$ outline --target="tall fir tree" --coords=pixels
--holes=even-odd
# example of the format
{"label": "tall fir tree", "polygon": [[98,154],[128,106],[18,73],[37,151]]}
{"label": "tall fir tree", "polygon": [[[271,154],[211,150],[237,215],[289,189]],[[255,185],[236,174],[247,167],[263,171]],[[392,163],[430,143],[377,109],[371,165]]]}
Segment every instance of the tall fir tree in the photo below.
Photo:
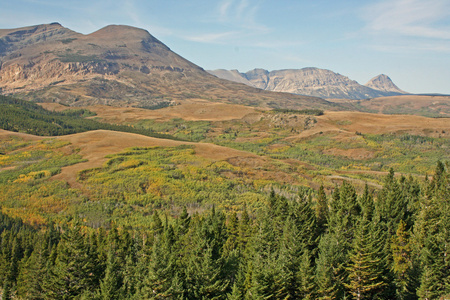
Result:
{"label": "tall fir tree", "polygon": [[81,225],[78,223],[66,229],[61,238],[61,242],[58,244],[56,261],[52,271],[51,281],[47,291],[46,298],[51,299],[70,299],[88,291],[93,291],[98,283],[95,276],[96,260],[95,262],[96,253],[92,253],[90,247],[86,243],[85,236],[81,231]]}
{"label": "tall fir tree", "polygon": [[406,223],[401,220],[397,230],[396,235],[392,237],[391,246],[393,261],[392,270],[394,274],[394,280],[397,298],[402,300],[407,299],[413,299],[413,288],[412,284],[413,266],[412,249],[410,243],[409,233],[406,229]]}
{"label": "tall fir tree", "polygon": [[350,294],[357,300],[366,299],[374,299],[376,294],[381,294],[381,290],[386,284],[383,278],[383,262],[381,248],[377,247],[378,240],[375,238],[374,233],[377,234],[376,229],[371,228],[371,222],[364,218],[363,217],[357,224],[355,232],[355,237],[352,243],[352,247],[349,254],[349,262],[346,267],[346,269],[348,276],[348,281],[344,285]]}
{"label": "tall fir tree", "polygon": [[115,299],[121,299],[123,296],[122,282],[122,278],[119,266],[115,252],[111,248],[107,256],[106,268],[104,277],[100,283],[100,298],[104,300]]}
{"label": "tall fir tree", "polygon": [[317,224],[319,235],[321,235],[325,233],[327,226],[327,225],[329,210],[327,197],[325,193],[324,187],[322,184],[318,190],[317,201],[315,208]]}
{"label": "tall fir tree", "polygon": [[420,299],[436,299],[440,297],[445,297],[450,294],[450,257],[449,253],[450,245],[450,181],[448,173],[443,163],[438,162],[436,168],[435,174],[426,189],[426,193],[421,204],[421,208],[414,227],[414,234],[415,250],[419,258],[422,270],[420,278],[420,285],[417,292]]}
{"label": "tall fir tree", "polygon": [[318,249],[318,256],[316,260],[315,283],[317,288],[316,292],[317,298],[322,300],[341,299],[344,297],[345,292],[344,287],[345,275],[345,271],[344,267],[346,262],[346,255],[344,252],[343,243],[332,233],[327,233],[321,237]]}
{"label": "tall fir tree", "polygon": [[18,278],[17,293],[21,298],[28,299],[45,299],[44,288],[44,282],[48,280],[48,268],[47,270],[49,254],[47,242],[44,237],[40,236],[34,250],[29,258],[22,262]]}

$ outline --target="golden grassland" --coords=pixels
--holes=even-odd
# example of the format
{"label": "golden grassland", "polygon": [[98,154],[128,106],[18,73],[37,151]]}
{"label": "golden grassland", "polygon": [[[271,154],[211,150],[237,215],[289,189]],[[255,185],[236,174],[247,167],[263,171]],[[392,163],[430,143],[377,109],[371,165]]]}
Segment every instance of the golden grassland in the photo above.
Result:
{"label": "golden grassland", "polygon": [[[154,207],[178,212],[181,205],[188,205],[192,212],[214,204],[229,210],[238,210],[245,204],[256,210],[269,189],[276,188],[288,194],[301,187],[317,189],[322,183],[329,193],[338,182],[350,181],[361,191],[366,183],[374,189],[380,188],[383,177],[391,167],[401,174],[410,174],[419,178],[432,171],[437,160],[449,160],[449,144],[450,123],[447,119],[405,115],[386,115],[356,112],[337,112],[325,111],[323,115],[317,116],[277,112],[230,104],[223,104],[197,100],[182,102],[175,106],[154,110],[100,106],[85,107],[98,115],[94,117],[101,121],[153,129],[157,132],[183,137],[186,141],[168,140],[121,132],[98,130],[57,137],[42,137],[0,130],[0,178],[2,189],[0,201],[3,211],[11,215],[22,217],[32,223],[45,223],[49,219],[78,214],[93,222],[98,219],[106,222],[117,217],[124,223],[138,224]],[[59,111],[69,108],[60,104],[42,104],[46,109]]]}

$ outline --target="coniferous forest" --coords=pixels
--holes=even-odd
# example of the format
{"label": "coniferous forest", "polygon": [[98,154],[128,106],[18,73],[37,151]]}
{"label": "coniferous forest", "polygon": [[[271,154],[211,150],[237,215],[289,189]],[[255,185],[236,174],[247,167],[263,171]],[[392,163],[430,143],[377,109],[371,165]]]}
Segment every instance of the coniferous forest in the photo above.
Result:
{"label": "coniferous forest", "polygon": [[72,219],[65,225],[50,223],[45,226],[33,227],[4,214],[0,216],[1,245],[0,262],[0,277],[3,293],[2,299],[448,299],[450,295],[450,179],[448,166],[438,161],[434,174],[424,180],[394,176],[393,170],[385,177],[383,187],[376,193],[367,187],[359,194],[353,185],[347,182],[335,187],[331,195],[326,195],[322,186],[316,193],[310,190],[300,191],[295,199],[288,199],[272,191],[267,197],[266,206],[254,213],[229,213],[213,208],[201,213],[188,214],[186,207],[178,217],[172,217],[154,210],[147,230],[136,230],[111,223],[109,227],[91,228],[78,219]]}

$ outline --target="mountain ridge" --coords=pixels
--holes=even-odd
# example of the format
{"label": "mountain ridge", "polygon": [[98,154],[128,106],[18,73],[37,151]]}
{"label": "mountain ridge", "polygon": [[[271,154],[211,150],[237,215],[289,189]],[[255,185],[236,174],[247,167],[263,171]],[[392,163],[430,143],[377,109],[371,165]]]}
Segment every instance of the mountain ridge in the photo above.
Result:
{"label": "mountain ridge", "polygon": [[148,107],[161,103],[181,101],[185,99],[201,99],[254,106],[292,108],[322,108],[333,109],[339,105],[318,98],[266,92],[245,85],[223,80],[209,74],[202,68],[175,53],[146,30],[124,25],[109,25],[89,34],[81,34],[64,27],[58,23],[52,23],[13,29],[0,29],[0,93],[8,95],[14,94],[18,97],[39,102],[58,102],[68,105],[78,106],[102,104],[120,106]]}
{"label": "mountain ridge", "polygon": [[405,94],[407,93],[397,87],[387,75],[379,75],[375,77],[365,85],[361,85],[357,82],[341,74],[329,70],[310,67],[299,69],[286,69],[269,71],[264,69],[254,69],[244,73],[234,70],[230,71],[222,69],[216,70],[208,70],[209,73],[224,79],[231,80],[266,90],[313,96],[329,99],[345,99],[360,100],[364,99]]}

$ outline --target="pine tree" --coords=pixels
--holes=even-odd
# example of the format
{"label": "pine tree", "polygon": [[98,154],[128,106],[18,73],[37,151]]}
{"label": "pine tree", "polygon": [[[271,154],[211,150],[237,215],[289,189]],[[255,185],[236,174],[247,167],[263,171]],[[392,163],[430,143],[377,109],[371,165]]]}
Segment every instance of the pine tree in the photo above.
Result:
{"label": "pine tree", "polygon": [[186,267],[186,273],[187,289],[186,291],[188,299],[220,299],[225,294],[227,289],[229,286],[229,281],[223,279],[223,258],[214,259],[213,249],[206,245],[206,248],[200,249],[196,249],[193,254],[189,256]]}
{"label": "pine tree", "polygon": [[299,268],[302,256],[302,252],[307,247],[299,241],[299,234],[297,226],[291,218],[289,218],[285,221],[285,225],[283,231],[283,235],[279,241],[278,240],[279,246],[278,257],[274,263],[278,266],[275,269],[280,272],[275,275],[277,279],[275,286],[277,290],[275,293],[277,299],[294,299],[299,298],[299,291],[298,287],[299,285]]}
{"label": "pine tree", "polygon": [[[297,232],[298,243],[305,247],[315,256],[316,254],[319,238],[319,230],[317,226],[316,219],[316,215],[312,207],[311,200],[309,197],[301,197],[296,201],[292,202],[289,208],[289,214],[295,224],[297,228]],[[283,220],[287,218],[284,216]]]}
{"label": "pine tree", "polygon": [[47,265],[47,260],[49,256],[47,244],[45,240],[39,240],[34,250],[29,258],[22,264],[18,278],[17,289],[18,295],[23,298],[28,299],[45,299],[44,290],[44,281],[48,279]]}
{"label": "pine tree", "polygon": [[81,294],[86,291],[92,291],[97,285],[95,275],[95,258],[85,241],[85,237],[81,232],[81,226],[78,224],[75,225],[65,230],[58,245],[56,259],[52,274],[51,283],[48,288],[46,297],[50,299],[70,299]]}
{"label": "pine tree", "polygon": [[382,261],[380,252],[379,254],[375,245],[373,244],[377,242],[370,233],[370,224],[367,220],[363,219],[358,223],[355,233],[355,237],[352,244],[352,248],[349,254],[350,261],[346,268],[348,275],[348,282],[344,283],[344,285],[351,295],[357,300],[364,299],[373,299],[374,292],[386,285],[382,277],[383,269],[381,265]]}
{"label": "pine tree", "polygon": [[411,282],[410,275],[412,271],[412,250],[410,246],[409,238],[409,234],[406,230],[406,223],[401,220],[400,222],[395,236],[392,237],[391,247],[393,259],[393,266],[392,268],[395,276],[395,280],[396,292],[398,299],[407,299],[411,297]]}
{"label": "pine tree", "polygon": [[174,242],[174,234],[172,226],[170,224],[166,229],[163,235],[157,236],[153,246],[149,264],[148,265],[148,276],[145,281],[145,285],[144,289],[148,298],[157,299],[161,299],[174,296],[170,292],[172,284],[172,280],[176,274],[176,265],[175,254],[173,250]]}
{"label": "pine tree", "polygon": [[345,274],[344,265],[346,261],[346,256],[344,252],[343,245],[336,237],[333,233],[326,233],[320,240],[318,250],[318,257],[316,260],[316,269],[315,280],[317,288],[317,298],[325,300],[340,299],[344,296],[344,288],[343,283],[345,279]]}
{"label": "pine tree", "polygon": [[248,243],[251,233],[251,221],[246,208],[244,206],[244,209],[242,213],[239,222],[240,220],[238,227],[238,245],[240,253],[245,256],[247,243]]}
{"label": "pine tree", "polygon": [[316,207],[315,208],[317,223],[319,234],[321,234],[325,233],[329,211],[328,203],[326,195],[324,190],[324,186],[322,185],[321,185],[318,192]]}
{"label": "pine tree", "polygon": [[368,186],[366,183],[363,194],[360,198],[359,196],[359,201],[361,208],[361,212],[364,218],[368,220],[372,220],[373,217],[375,212],[375,207],[372,194],[369,190]]}
{"label": "pine tree", "polygon": [[433,299],[446,296],[450,293],[450,257],[449,253],[450,243],[450,181],[449,176],[443,164],[438,162],[434,176],[426,189],[426,195],[422,200],[420,212],[414,227],[414,237],[416,252],[419,257],[422,273],[420,277],[420,286],[417,292],[418,296],[422,299]]}
{"label": "pine tree", "polygon": [[394,235],[400,221],[401,220],[406,221],[410,217],[410,213],[408,211],[408,203],[404,193],[401,188],[401,186],[395,178],[393,169],[391,167],[389,174],[386,176],[383,188],[378,194],[376,205],[376,209],[378,214],[383,222],[386,223],[386,228],[388,232],[388,241]]}
{"label": "pine tree", "polygon": [[228,219],[227,230],[228,234],[228,238],[224,246],[225,255],[229,254],[234,250],[238,248],[239,223],[236,212],[232,213]]}
{"label": "pine tree", "polygon": [[314,270],[313,266],[311,264],[311,255],[308,249],[305,248],[300,258],[299,269],[297,275],[299,298],[300,299],[310,300],[315,299],[315,294],[316,290]]}
{"label": "pine tree", "polygon": [[189,228],[189,226],[191,218],[188,213],[185,205],[183,208],[183,210],[179,218],[178,227],[178,231],[180,235],[182,235],[186,234]]}
{"label": "pine tree", "polygon": [[120,299],[123,291],[122,288],[122,280],[119,267],[117,261],[116,255],[111,248],[107,256],[106,269],[104,277],[100,283],[100,295],[101,299],[107,300],[112,299]]}
{"label": "pine tree", "polygon": [[329,231],[335,235],[339,242],[343,244],[343,248],[346,253],[349,248],[353,238],[355,224],[361,213],[361,208],[357,200],[357,194],[355,188],[349,183],[344,181],[342,185],[337,191],[335,190],[333,194],[333,198],[329,215],[328,225]]}
{"label": "pine tree", "polygon": [[160,234],[162,233],[164,228],[163,225],[163,224],[159,216],[158,211],[155,210],[153,213],[152,218],[152,222],[151,226],[153,233],[155,236]]}

